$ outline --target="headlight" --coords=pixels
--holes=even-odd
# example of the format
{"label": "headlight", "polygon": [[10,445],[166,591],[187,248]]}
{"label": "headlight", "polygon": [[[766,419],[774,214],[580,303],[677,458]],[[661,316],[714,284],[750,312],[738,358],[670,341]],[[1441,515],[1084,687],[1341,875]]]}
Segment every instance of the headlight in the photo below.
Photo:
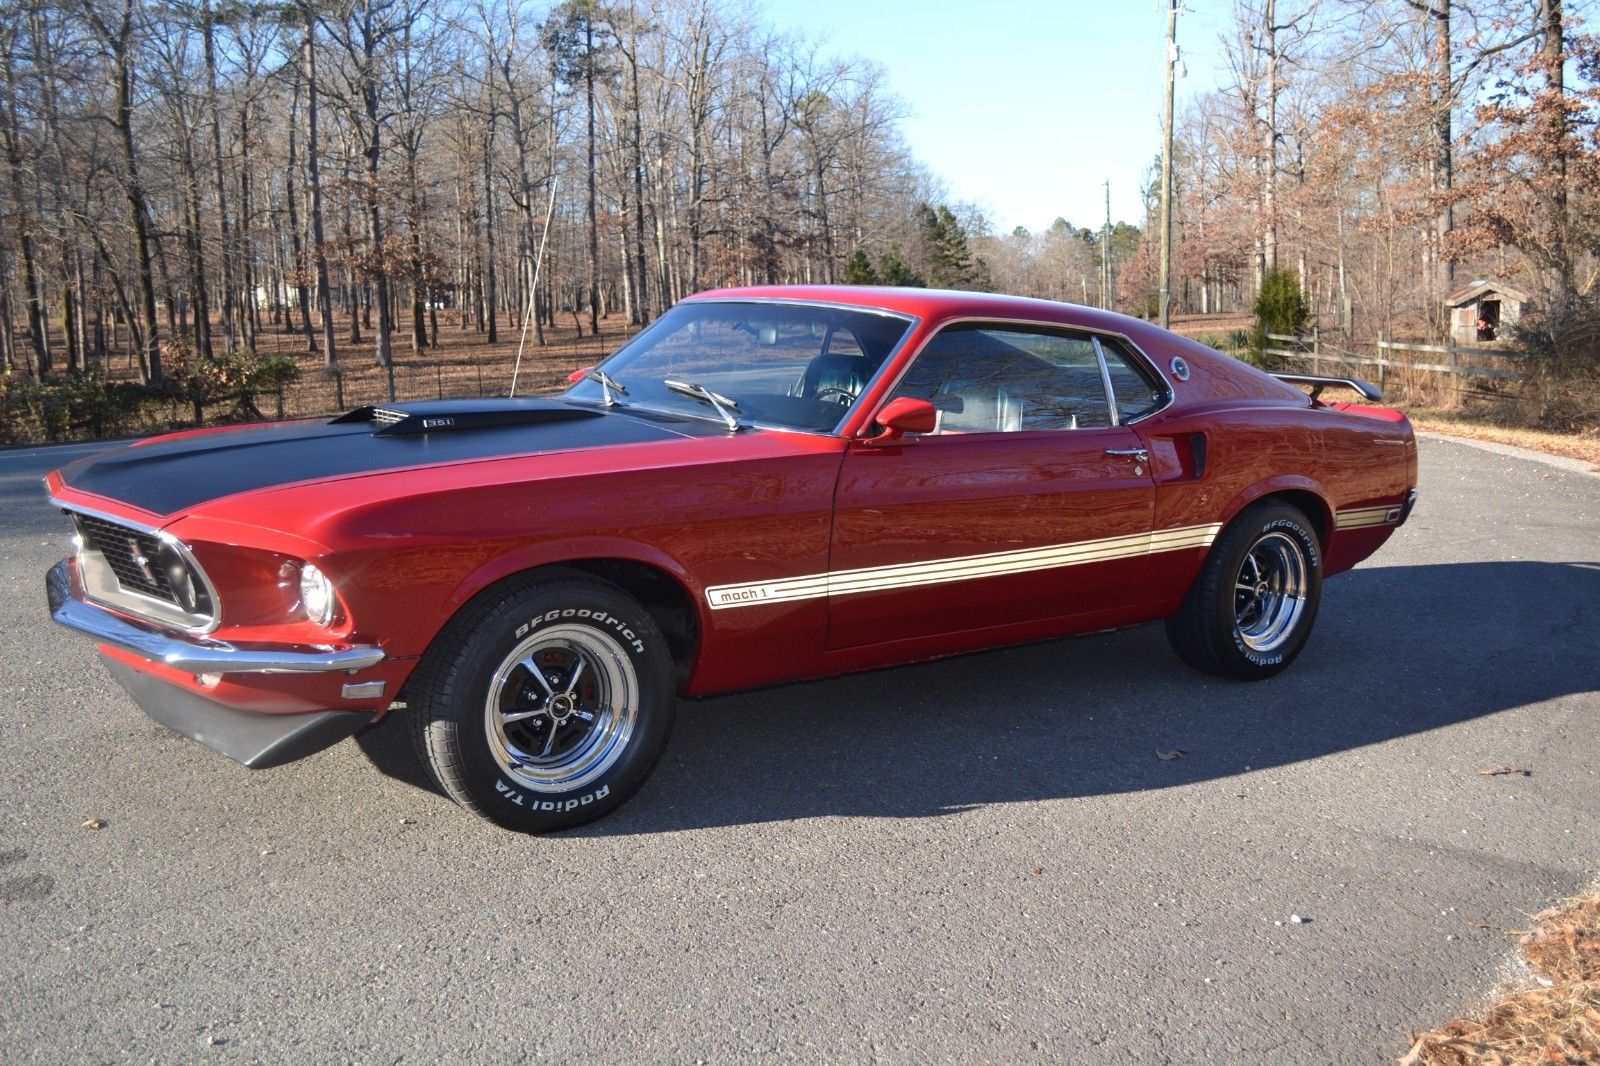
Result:
{"label": "headlight", "polygon": [[332,622],[335,611],[336,601],[332,583],[318,568],[309,563],[304,563],[301,568],[299,585],[302,606],[309,620],[319,625],[326,626]]}

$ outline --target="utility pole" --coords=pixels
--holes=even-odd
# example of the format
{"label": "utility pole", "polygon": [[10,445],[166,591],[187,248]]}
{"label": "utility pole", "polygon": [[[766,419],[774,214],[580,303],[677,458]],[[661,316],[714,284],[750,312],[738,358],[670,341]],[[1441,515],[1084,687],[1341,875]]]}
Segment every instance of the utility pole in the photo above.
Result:
{"label": "utility pole", "polygon": [[1170,328],[1171,312],[1172,199],[1173,187],[1172,163],[1174,128],[1174,86],[1178,52],[1176,41],[1176,28],[1178,12],[1178,0],[1169,0],[1167,27],[1164,143],[1161,184],[1161,241],[1159,261],[1159,306],[1160,326]]}
{"label": "utility pole", "polygon": [[1109,184],[1108,179],[1105,183],[1105,221],[1102,236],[1102,260],[1101,271],[1102,293],[1101,306],[1108,310],[1112,308],[1111,291],[1112,272],[1111,259],[1111,237],[1112,231]]}

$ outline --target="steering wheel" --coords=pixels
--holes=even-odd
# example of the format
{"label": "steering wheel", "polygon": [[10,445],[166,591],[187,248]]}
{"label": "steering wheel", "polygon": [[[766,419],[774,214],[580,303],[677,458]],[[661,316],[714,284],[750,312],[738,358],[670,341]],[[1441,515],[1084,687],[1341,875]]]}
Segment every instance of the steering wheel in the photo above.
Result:
{"label": "steering wheel", "polygon": [[825,386],[817,389],[812,398],[820,402],[833,402],[837,404],[847,406],[855,401],[857,395],[846,388],[837,386]]}

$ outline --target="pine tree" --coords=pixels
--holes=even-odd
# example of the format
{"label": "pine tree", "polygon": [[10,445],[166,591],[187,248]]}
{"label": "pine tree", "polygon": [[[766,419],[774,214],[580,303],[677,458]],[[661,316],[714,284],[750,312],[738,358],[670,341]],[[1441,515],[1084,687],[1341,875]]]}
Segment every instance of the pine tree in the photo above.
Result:
{"label": "pine tree", "polygon": [[843,280],[845,284],[854,285],[878,285],[880,282],[878,273],[874,269],[864,250],[858,248],[854,253],[846,269]]}
{"label": "pine tree", "polygon": [[911,287],[926,287],[926,280],[914,272],[904,258],[900,247],[897,243],[892,245],[880,260],[878,273],[883,283],[890,286]]}
{"label": "pine tree", "polygon": [[929,281],[934,287],[964,289],[980,288],[988,267],[980,271],[973,258],[966,230],[947,205],[941,204],[937,208],[925,203],[918,207],[918,221],[929,264]]}

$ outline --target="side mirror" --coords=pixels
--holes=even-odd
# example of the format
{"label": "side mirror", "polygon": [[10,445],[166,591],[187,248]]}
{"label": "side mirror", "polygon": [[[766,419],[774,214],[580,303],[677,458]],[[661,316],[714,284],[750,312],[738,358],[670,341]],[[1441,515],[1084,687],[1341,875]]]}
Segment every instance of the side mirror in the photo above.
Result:
{"label": "side mirror", "polygon": [[901,397],[891,401],[877,414],[876,423],[882,427],[882,432],[874,436],[864,439],[863,444],[882,446],[900,444],[907,433],[932,433],[937,427],[939,411],[932,404],[925,400],[909,397]]}

